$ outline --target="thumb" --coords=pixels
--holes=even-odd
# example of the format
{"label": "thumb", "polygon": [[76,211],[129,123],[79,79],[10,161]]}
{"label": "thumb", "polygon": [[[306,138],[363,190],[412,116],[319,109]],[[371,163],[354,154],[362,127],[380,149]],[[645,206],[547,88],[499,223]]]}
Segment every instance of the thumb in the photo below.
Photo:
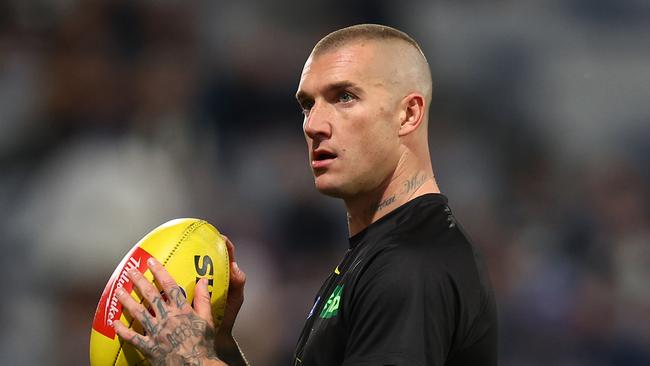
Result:
{"label": "thumb", "polygon": [[208,282],[206,278],[201,278],[197,283],[195,288],[194,303],[194,309],[201,318],[207,321],[210,326],[214,326],[214,324],[211,311],[210,296],[208,289]]}

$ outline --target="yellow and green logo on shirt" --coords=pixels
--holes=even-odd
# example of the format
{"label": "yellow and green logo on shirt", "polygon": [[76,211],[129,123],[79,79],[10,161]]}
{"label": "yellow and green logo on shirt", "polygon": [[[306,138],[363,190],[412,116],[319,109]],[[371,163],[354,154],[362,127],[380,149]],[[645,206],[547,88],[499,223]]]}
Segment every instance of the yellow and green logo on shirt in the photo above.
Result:
{"label": "yellow and green logo on shirt", "polygon": [[321,318],[327,319],[336,316],[338,312],[340,302],[340,298],[342,293],[343,285],[337,285],[331,294],[319,316]]}

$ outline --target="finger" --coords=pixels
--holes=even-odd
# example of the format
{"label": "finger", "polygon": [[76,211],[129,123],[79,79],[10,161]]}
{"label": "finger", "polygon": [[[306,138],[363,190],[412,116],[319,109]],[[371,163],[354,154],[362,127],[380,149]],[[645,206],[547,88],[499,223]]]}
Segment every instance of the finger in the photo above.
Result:
{"label": "finger", "polygon": [[164,302],[160,294],[159,290],[136,269],[134,268],[128,271],[128,275],[131,279],[136,287],[149,304],[151,305],[154,310],[155,315],[158,317],[166,318],[167,311],[164,307]]}
{"label": "finger", "polygon": [[167,295],[168,299],[167,303],[174,306],[181,308],[188,306],[190,306],[183,292],[171,275],[168,272],[155,258],[152,257],[148,259],[149,268],[153,275],[156,281]]}
{"label": "finger", "polygon": [[124,324],[119,320],[115,320],[112,325],[116,333],[124,340],[130,343],[141,350],[145,350],[141,348],[147,347],[147,341],[144,336],[141,335],[129,327]]}
{"label": "finger", "polygon": [[132,345],[149,358],[158,358],[168,352],[165,346],[160,344],[153,342],[151,338],[140,334],[131,329],[118,320],[113,323],[113,328],[120,337],[128,343]]}
{"label": "finger", "polygon": [[142,311],[146,309],[139,303],[128,293],[122,288],[118,288],[115,295],[117,299],[122,305],[123,309],[130,315],[134,318],[140,321]]}
{"label": "finger", "polygon": [[194,302],[194,308],[197,313],[202,319],[206,320],[208,324],[212,327],[214,327],[214,324],[211,311],[210,294],[208,288],[208,282],[206,278],[201,278],[196,285],[195,289]]}
{"label": "finger", "polygon": [[113,327],[117,334],[123,339],[127,342],[132,345],[145,355],[154,355],[156,350],[161,348],[152,343],[150,338],[142,335],[136,332],[128,327],[118,320],[118,321],[113,322]]}
{"label": "finger", "polygon": [[116,297],[128,314],[129,314],[142,325],[147,334],[156,335],[158,332],[158,325],[156,319],[139,303],[122,288],[119,288],[116,292]]}
{"label": "finger", "polygon": [[223,320],[218,330],[220,334],[230,335],[232,332],[236,318],[242,306],[244,300],[243,291],[243,287],[239,290],[234,290],[232,286],[229,289],[226,306],[224,312]]}
{"label": "finger", "polygon": [[222,334],[231,334],[237,316],[242,306],[244,299],[244,288],[246,280],[246,274],[237,267],[236,262],[233,262],[233,267],[231,268],[230,283],[228,291],[227,301],[223,319],[219,332]]}
{"label": "finger", "polygon": [[230,285],[229,290],[231,289],[236,292],[243,290],[243,286],[245,285],[246,277],[246,273],[241,270],[236,262],[232,262],[230,272]]}
{"label": "finger", "polygon": [[235,259],[235,247],[231,240],[227,236],[223,236],[226,242],[228,248],[230,263],[230,278],[228,292],[226,311],[224,321],[226,329],[233,323],[243,303],[244,295],[244,287],[246,279],[246,275],[239,267]]}
{"label": "finger", "polygon": [[230,239],[225,235],[222,234],[222,238],[225,240],[228,252],[229,260],[231,263],[235,261],[235,249],[234,245]]}
{"label": "finger", "polygon": [[236,290],[243,287],[245,280],[245,274],[239,267],[235,259],[235,247],[231,240],[226,236],[222,235],[226,243],[229,257],[230,267],[230,285],[229,289],[234,286]]}

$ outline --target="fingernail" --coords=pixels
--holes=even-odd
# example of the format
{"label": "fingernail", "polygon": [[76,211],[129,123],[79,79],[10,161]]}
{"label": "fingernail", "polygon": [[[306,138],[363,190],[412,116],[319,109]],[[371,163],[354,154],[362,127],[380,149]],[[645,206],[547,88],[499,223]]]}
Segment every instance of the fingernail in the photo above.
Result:
{"label": "fingernail", "polygon": [[122,287],[118,287],[115,292],[117,296],[121,296],[125,291]]}
{"label": "fingernail", "polygon": [[137,268],[132,268],[128,270],[129,274],[133,276],[138,274],[139,272]]}
{"label": "fingernail", "polygon": [[154,257],[150,257],[147,261],[147,262],[149,266],[153,266],[157,264],[157,262],[155,258]]}
{"label": "fingernail", "polygon": [[233,270],[237,273],[241,272],[240,271],[239,266],[238,268],[237,262],[232,262]]}

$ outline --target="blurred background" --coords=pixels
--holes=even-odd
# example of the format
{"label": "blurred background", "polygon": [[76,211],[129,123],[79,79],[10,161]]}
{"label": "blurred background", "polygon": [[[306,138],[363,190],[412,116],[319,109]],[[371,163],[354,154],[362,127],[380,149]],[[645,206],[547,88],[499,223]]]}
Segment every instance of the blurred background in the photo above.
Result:
{"label": "blurred background", "polygon": [[294,99],[300,72],[312,46],[328,32],[354,23],[382,23],[402,29],[419,41],[430,62],[434,79],[430,142],[436,178],[457,216],[486,256],[500,309],[500,365],[650,365],[650,2],[644,0],[357,1],[350,2],[279,0],[271,2],[253,1],[3,0],[0,4],[0,226],[2,236],[0,322],[0,365],[87,365],[88,341],[96,303],[111,272],[128,249],[149,230],[175,217],[205,217],[236,242],[238,263],[248,273],[247,296],[235,332],[253,365],[287,365],[316,290],[347,249],[347,230],[343,203],[319,195],[314,189],[301,129],[302,115]]}

